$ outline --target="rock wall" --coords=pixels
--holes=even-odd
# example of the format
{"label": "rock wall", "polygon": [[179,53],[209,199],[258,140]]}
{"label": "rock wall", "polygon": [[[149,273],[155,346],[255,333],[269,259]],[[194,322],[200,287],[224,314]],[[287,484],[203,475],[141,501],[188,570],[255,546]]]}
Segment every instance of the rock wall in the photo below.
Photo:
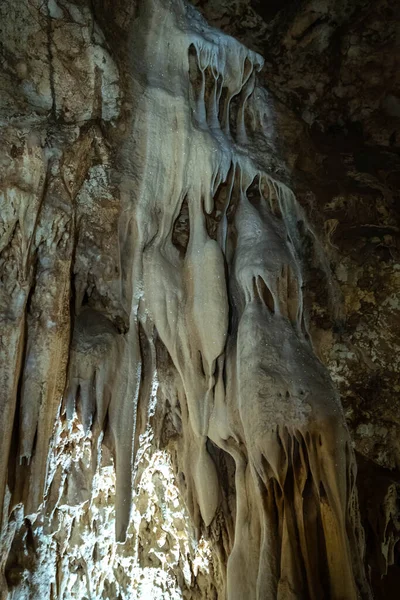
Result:
{"label": "rock wall", "polygon": [[[354,355],[374,372],[376,360],[365,353],[363,339],[354,337],[351,348],[335,337],[339,327],[343,337],[355,305],[371,300],[370,282],[360,289],[357,279],[367,272],[336,246],[341,224],[338,196],[314,215],[316,190],[299,176],[299,159],[287,150],[301,126],[289,107],[285,110],[268,92],[270,67],[254,49],[259,39],[236,41],[240,2],[235,17],[219,22],[225,4],[198,3],[208,17],[231,31],[214,30],[191,5],[179,0],[149,0],[136,2],[40,2],[3,3],[1,102],[2,133],[0,219],[1,411],[0,492],[3,503],[1,545],[3,599],[132,598],[370,598],[384,591],[380,578],[395,561],[399,534],[398,485],[394,474],[378,467],[396,468],[396,455],[388,443],[378,456],[370,449],[369,428],[384,424],[355,423],[358,408],[347,391],[358,384],[351,366]],[[361,518],[358,503],[354,446],[333,379],[344,388],[344,405],[357,450],[377,463],[378,472],[361,460]],[[387,294],[377,306],[398,310]],[[365,492],[370,481],[380,481],[375,495]],[[277,36],[282,27],[280,14],[271,20]],[[272,88],[280,90],[280,80],[272,70]],[[396,227],[388,223],[382,235],[390,236]],[[396,445],[396,419],[389,432]],[[252,8],[255,22],[266,25]]]}

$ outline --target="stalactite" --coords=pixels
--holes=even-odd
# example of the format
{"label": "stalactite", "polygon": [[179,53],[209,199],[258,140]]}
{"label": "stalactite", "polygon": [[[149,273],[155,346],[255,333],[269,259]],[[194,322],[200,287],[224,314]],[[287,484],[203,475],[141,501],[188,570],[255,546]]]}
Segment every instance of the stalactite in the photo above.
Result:
{"label": "stalactite", "polygon": [[[72,188],[62,184],[58,157],[52,157],[46,177],[46,160],[39,161],[41,177],[31,183],[36,224],[43,218],[55,225],[51,233],[35,241],[35,224],[27,218],[27,198],[19,198],[18,216],[3,236],[12,253],[17,236],[22,254],[16,290],[11,290],[12,326],[9,348],[1,348],[3,364],[8,364],[1,379],[5,392],[0,423],[6,434],[1,452],[0,501],[6,494],[5,468],[13,469],[14,483],[8,513],[23,505],[26,516],[36,516],[44,506],[51,521],[64,489],[70,504],[88,501],[103,454],[110,451],[115,471],[116,541],[125,542],[131,521],[140,436],[146,431],[149,399],[156,381],[160,381],[159,402],[169,402],[181,441],[179,458],[187,507],[198,532],[206,530],[227,508],[212,446],[230,456],[235,465],[235,528],[227,566],[226,591],[228,600],[309,599],[355,600],[372,598],[364,572],[362,530],[359,522],[355,482],[356,464],[340,401],[325,368],[315,356],[307,330],[303,241],[299,222],[314,242],[315,258],[328,275],[327,261],[291,189],[268,172],[268,162],[254,140],[264,134],[269,112],[262,92],[255,98],[262,57],[210,26],[183,0],[142,0],[133,27],[130,81],[133,109],[131,128],[120,151],[118,181],[121,204],[118,233],[121,286],[118,309],[126,321],[124,329],[100,304],[84,305],[88,274],[76,273],[74,304],[70,302],[70,275],[74,268],[74,240],[80,225],[73,208]],[[61,419],[90,446],[91,457],[84,468],[82,460],[74,472],[86,482],[81,487],[51,464],[51,439]],[[166,368],[159,359],[160,345],[170,361],[175,375],[167,380]],[[17,439],[17,460],[10,458],[12,428]],[[36,254],[35,287],[31,270],[32,244]],[[62,598],[66,584],[58,582],[56,596]],[[42,293],[51,278],[55,294]],[[54,216],[55,207],[60,211],[64,232]],[[178,220],[189,236],[183,244]]]}
{"label": "stalactite", "polygon": [[[245,125],[246,102],[254,90],[256,72],[262,65],[262,59],[198,21],[190,19],[191,11],[178,1],[174,6],[157,2],[139,15],[140,26],[148,32],[146,47],[150,53],[146,68],[152,92],[136,108],[141,117],[134,129],[136,139],[154,132],[153,144],[163,156],[159,174],[144,156],[142,188],[137,200],[141,217],[155,213],[154,236],[143,251],[143,300],[182,380],[188,420],[184,430],[189,504],[198,504],[205,525],[209,525],[217,510],[219,493],[215,465],[206,448],[207,437],[231,454],[236,463],[237,514],[234,546],[228,564],[228,598],[321,597],[322,592],[336,598],[370,597],[355,536],[357,527],[353,498],[355,462],[339,401],[327,375],[305,337],[301,241],[291,220],[301,213],[291,191],[260,168]],[[174,248],[170,235],[184,197],[188,201],[190,234],[184,259]],[[215,191],[224,181],[228,186],[218,242],[208,236],[204,216],[213,212]],[[247,197],[248,188],[258,177],[260,196],[257,207]],[[226,256],[227,227],[235,227],[236,239],[233,254]],[[171,55],[159,55],[166,32],[176,40]],[[152,69],[153,63],[162,76],[174,63],[176,70],[165,88]],[[238,97],[234,140],[232,136],[230,109],[233,97]],[[229,291],[231,334],[236,346],[227,345]],[[186,111],[186,89],[191,89],[193,117]],[[234,201],[234,214],[227,224],[227,210]],[[221,375],[225,367],[228,386],[225,390]]]}

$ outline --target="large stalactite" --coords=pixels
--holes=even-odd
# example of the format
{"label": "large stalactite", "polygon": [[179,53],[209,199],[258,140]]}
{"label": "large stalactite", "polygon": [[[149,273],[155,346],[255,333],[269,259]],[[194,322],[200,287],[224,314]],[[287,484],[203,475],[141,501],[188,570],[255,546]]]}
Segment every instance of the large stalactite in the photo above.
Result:
{"label": "large stalactite", "polygon": [[[261,56],[210,25],[184,0],[143,0],[122,16],[129,22],[125,61],[119,71],[90,8],[63,1],[26,4],[24,18],[35,17],[26,27],[30,36],[40,36],[48,73],[32,57],[14,65],[26,103],[16,111],[12,96],[2,107],[9,124],[3,127],[1,225],[1,402],[0,493],[2,504],[2,598],[96,598],[155,597],[215,598],[231,600],[306,599],[356,600],[372,598],[364,564],[365,542],[358,507],[355,455],[339,397],[312,341],[307,293],[309,263],[324,276],[332,312],[341,308],[323,247],[290,187],[290,177],[276,153],[270,100],[257,80],[264,62]],[[164,588],[163,597],[131,585],[145,550],[136,545],[153,534],[141,532],[141,492],[162,456],[169,469],[168,493],[184,522],[182,538],[196,540],[189,568],[202,556],[211,574],[176,578],[184,597]],[[71,70],[62,60],[78,46]],[[181,547],[174,570],[182,571],[183,552]],[[114,575],[107,574],[107,561],[113,562]],[[74,44],[66,49],[67,35]]]}

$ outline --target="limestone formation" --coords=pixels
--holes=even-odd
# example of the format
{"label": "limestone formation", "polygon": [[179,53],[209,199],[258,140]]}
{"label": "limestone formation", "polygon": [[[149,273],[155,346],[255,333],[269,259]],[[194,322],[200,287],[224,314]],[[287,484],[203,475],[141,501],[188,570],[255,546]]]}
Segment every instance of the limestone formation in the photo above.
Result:
{"label": "limestone formation", "polygon": [[[0,312],[1,326],[0,498],[2,506],[0,597],[5,600],[99,598],[211,598],[220,600],[373,599],[365,558],[366,548],[358,501],[356,457],[340,399],[323,358],[312,318],[310,268],[318,271],[325,287],[327,311],[341,319],[341,297],[324,245],[291,187],[290,174],[278,151],[271,99],[260,81],[265,59],[234,38],[211,25],[185,0],[142,0],[130,3],[47,1],[22,1],[20,10],[6,0],[1,8],[5,70],[1,80]],[[400,529],[396,520],[396,484],[390,483],[380,503],[386,515],[377,526],[387,566],[392,564]]]}

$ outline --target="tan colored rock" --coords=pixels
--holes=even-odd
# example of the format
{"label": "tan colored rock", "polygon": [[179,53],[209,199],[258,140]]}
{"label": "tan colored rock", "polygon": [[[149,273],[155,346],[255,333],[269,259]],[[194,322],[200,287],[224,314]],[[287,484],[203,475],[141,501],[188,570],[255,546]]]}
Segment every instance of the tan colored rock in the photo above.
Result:
{"label": "tan colored rock", "polygon": [[[355,600],[373,598],[365,564],[365,539],[358,506],[355,453],[342,406],[323,359],[339,384],[348,376],[350,363],[357,360],[372,370],[381,359],[379,348],[367,353],[363,343],[339,344],[331,327],[319,327],[326,311],[336,320],[342,315],[340,293],[348,319],[364,306],[377,311],[380,295],[357,284],[362,272],[343,260],[334,280],[328,260],[338,251],[336,233],[343,231],[336,213],[324,219],[326,238],[321,237],[287,184],[289,177],[275,144],[278,133],[270,97],[260,84],[263,57],[209,24],[184,0],[142,0],[130,3],[49,1],[22,3],[19,13],[9,1],[2,7],[5,71],[0,82],[2,135],[0,197],[0,428],[0,499],[3,503],[0,554],[2,600],[147,598],[253,600],[297,598]],[[318,22],[335,12],[328,2],[315,8],[309,3],[288,28],[286,47],[318,47],[321,53],[329,46],[333,28]],[[375,528],[386,567],[394,562],[399,531],[396,510],[397,486],[392,481],[379,499],[385,515]],[[369,456],[369,439],[395,437],[395,428],[361,424],[355,429],[358,446]],[[315,296],[318,280],[327,298],[324,307]],[[346,201],[341,195],[328,206],[332,212]],[[384,229],[384,244],[391,245],[393,229]],[[307,108],[304,119],[312,124],[315,109]],[[311,158],[300,163],[309,170],[315,167]],[[395,296],[384,300],[397,311]],[[322,83],[309,102],[316,104]],[[391,459],[380,453],[379,460],[386,465]],[[248,25],[258,21],[249,10]],[[346,60],[358,62],[354,51]]]}

